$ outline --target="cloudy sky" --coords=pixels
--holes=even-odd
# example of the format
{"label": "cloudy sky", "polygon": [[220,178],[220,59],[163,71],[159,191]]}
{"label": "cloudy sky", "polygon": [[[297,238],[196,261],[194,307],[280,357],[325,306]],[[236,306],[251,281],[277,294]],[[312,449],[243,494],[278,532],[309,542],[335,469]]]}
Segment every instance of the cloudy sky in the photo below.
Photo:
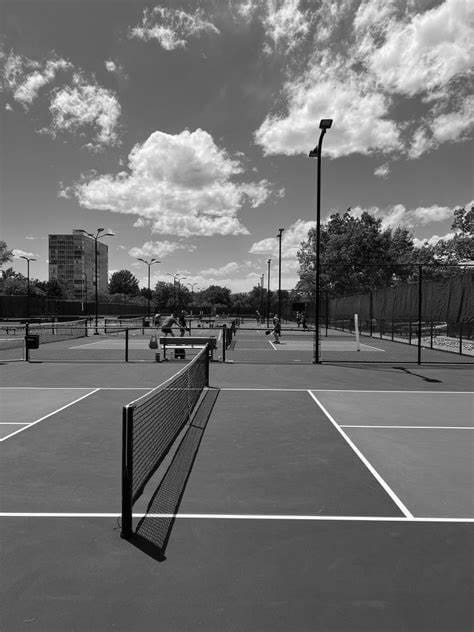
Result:
{"label": "cloudy sky", "polygon": [[[272,258],[272,279],[277,279],[279,228],[283,228],[282,287],[293,288],[297,278],[296,249],[315,219],[315,163],[307,154],[317,142],[321,117],[335,120],[324,141],[322,205],[325,216],[351,207],[356,214],[367,208],[389,225],[409,225],[418,241],[447,235],[454,208],[472,201],[472,136],[474,106],[469,74],[473,63],[472,4],[467,0],[204,0],[200,2],[145,3],[132,0],[2,0],[0,7],[1,137],[0,172],[1,236],[16,252],[35,255],[32,276],[47,279],[47,233],[104,227],[116,234],[108,239],[110,270],[128,268],[145,284],[145,267],[135,257],[156,257],[162,262],[153,268],[153,281],[178,273],[200,288],[216,283],[238,291],[249,291]],[[17,260],[13,266],[24,272],[25,261]]]}

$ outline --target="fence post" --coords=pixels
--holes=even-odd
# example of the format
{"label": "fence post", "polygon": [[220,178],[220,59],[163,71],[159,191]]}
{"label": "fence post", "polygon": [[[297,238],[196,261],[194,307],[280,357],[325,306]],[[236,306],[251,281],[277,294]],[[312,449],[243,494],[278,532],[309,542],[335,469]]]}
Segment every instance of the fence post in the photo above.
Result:
{"label": "fence post", "polygon": [[126,328],[125,333],[125,362],[128,362],[129,360],[129,330],[130,329]]}
{"label": "fence post", "polygon": [[25,361],[29,362],[30,356],[30,350],[27,343],[27,337],[29,334],[29,323],[28,320],[25,324],[25,337],[24,341],[25,351]]}
{"label": "fence post", "polygon": [[430,327],[430,349],[433,349],[433,320],[431,320]]}
{"label": "fence post", "polygon": [[463,343],[463,324],[464,323],[460,322],[459,329],[459,354],[462,355],[463,355],[462,347]]}
{"label": "fence post", "polygon": [[373,295],[372,291],[369,291],[369,310],[370,330],[370,337],[374,336],[373,335]]}
{"label": "fence post", "polygon": [[422,266],[421,263],[418,267],[419,272],[418,287],[418,337],[417,360],[417,364],[420,365],[421,363],[421,348],[422,326],[422,273]]}
{"label": "fence post", "polygon": [[223,326],[222,324],[222,362],[226,362],[226,340],[227,334],[226,330],[227,328],[225,323]]}
{"label": "fence post", "polygon": [[392,317],[391,332],[391,341],[394,341],[394,321]]}
{"label": "fence post", "polygon": [[409,322],[409,345],[413,344],[412,343],[412,321],[410,317]]}

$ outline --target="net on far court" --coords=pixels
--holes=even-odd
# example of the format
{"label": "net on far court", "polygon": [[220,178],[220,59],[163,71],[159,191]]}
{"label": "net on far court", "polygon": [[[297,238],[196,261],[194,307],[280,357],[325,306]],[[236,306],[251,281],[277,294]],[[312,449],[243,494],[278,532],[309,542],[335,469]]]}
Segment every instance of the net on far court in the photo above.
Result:
{"label": "net on far court", "polygon": [[138,317],[129,317],[107,318],[104,319],[104,334],[121,332],[126,328],[143,328],[143,317],[142,316]]}
{"label": "net on far court", "polygon": [[127,538],[132,535],[132,506],[143,492],[146,484],[160,465],[177,437],[185,425],[190,419],[202,392],[209,384],[209,350],[207,345],[193,360],[174,376],[145,395],[123,407],[122,491],[122,537]]}
{"label": "net on far court", "polygon": [[56,342],[64,340],[86,337],[88,335],[87,328],[87,319],[80,319],[72,321],[41,323],[0,325],[0,331],[3,349],[14,348],[23,348],[25,334],[38,335],[40,344]]}

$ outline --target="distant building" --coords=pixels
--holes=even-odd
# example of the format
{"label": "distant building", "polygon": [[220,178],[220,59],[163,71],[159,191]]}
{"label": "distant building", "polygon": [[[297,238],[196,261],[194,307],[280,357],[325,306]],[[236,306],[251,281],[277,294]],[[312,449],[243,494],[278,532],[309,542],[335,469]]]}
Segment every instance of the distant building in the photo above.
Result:
{"label": "distant building", "polygon": [[[66,285],[74,298],[81,300],[92,300],[95,293],[95,240],[74,229],[71,234],[49,234],[49,281],[56,279]],[[104,243],[97,241],[97,267],[98,289],[100,294],[108,293],[108,246]]]}

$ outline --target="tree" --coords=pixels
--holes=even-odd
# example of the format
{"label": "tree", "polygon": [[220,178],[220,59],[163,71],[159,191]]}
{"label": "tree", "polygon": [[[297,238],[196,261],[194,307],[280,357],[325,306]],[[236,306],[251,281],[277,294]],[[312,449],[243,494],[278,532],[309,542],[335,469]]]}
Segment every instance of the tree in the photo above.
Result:
{"label": "tree", "polygon": [[[321,227],[321,252],[320,256],[321,272],[321,291],[327,290],[334,294],[356,293],[390,285],[395,281],[407,280],[412,272],[414,247],[412,235],[407,228],[399,227],[382,229],[382,220],[364,212],[360,218],[354,217],[349,210],[342,215],[337,213],[330,216],[328,222]],[[300,280],[297,286],[298,291],[315,295],[315,252],[316,230],[310,229],[307,241],[302,243],[297,255],[300,266]]]}
{"label": "tree", "polygon": [[0,240],[0,266],[3,265],[11,260],[13,256],[13,253],[10,249],[9,251],[6,242],[2,240]]}
{"label": "tree", "polygon": [[121,271],[114,272],[111,277],[109,283],[109,290],[110,294],[124,294],[134,296],[139,294],[139,288],[138,281],[134,275],[128,270],[119,270]]}
{"label": "tree", "polygon": [[71,292],[68,289],[67,285],[57,279],[54,278],[48,281],[36,281],[34,285],[44,292],[45,292],[48,297],[53,298],[68,298],[71,296]]}
{"label": "tree", "polygon": [[153,294],[153,298],[156,309],[159,311],[171,310],[175,309],[175,289],[172,283],[162,282],[164,281],[159,281],[156,285]]}

